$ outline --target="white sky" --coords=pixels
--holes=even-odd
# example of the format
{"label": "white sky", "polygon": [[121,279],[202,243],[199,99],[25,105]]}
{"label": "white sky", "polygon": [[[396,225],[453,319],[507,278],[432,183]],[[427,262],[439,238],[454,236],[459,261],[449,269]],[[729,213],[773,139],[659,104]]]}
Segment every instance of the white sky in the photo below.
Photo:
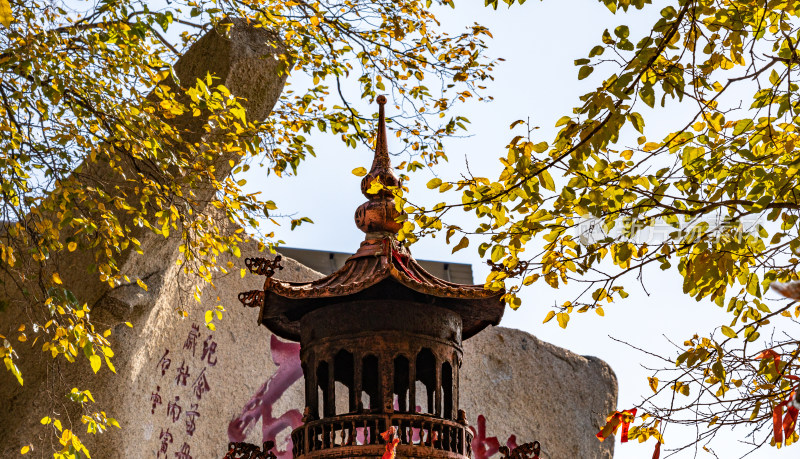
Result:
{"label": "white sky", "polygon": [[[496,100],[490,104],[469,104],[465,114],[472,122],[472,137],[448,142],[446,152],[451,160],[434,171],[444,180],[457,179],[468,158],[472,173],[496,178],[500,165],[497,158],[505,154],[503,147],[513,135],[508,127],[512,121],[530,116],[532,124],[543,127],[533,133],[537,141],[551,141],[555,121],[577,104],[578,96],[590,90],[604,73],[600,68],[589,79],[579,82],[573,60],[584,57],[599,40],[604,29],[629,24],[634,44],[657,15],[659,7],[649,7],[646,15],[640,12],[612,15],[599,1],[555,0],[541,3],[532,0],[508,9],[503,5],[496,11],[483,7],[481,0],[459,1],[455,10],[446,9],[438,12],[443,29],[453,33],[474,21],[489,27],[495,38],[489,42],[492,56],[507,58],[497,69],[488,90]],[[682,294],[682,281],[677,273],[654,270],[644,278],[649,296],[631,281],[628,290],[632,295],[622,303],[605,307],[605,316],[574,314],[566,331],[558,327],[555,320],[543,326],[542,320],[551,305],[572,299],[577,285],[557,290],[539,286],[523,291],[523,306],[517,311],[508,310],[501,325],[524,330],[544,340],[583,355],[596,355],[609,363],[619,379],[619,408],[629,408],[650,392],[645,377],[653,374],[640,366],[648,363],[657,368],[660,364],[610,339],[611,335],[656,352],[677,356],[665,336],[680,344],[695,333],[706,334],[714,327],[729,322],[732,318],[709,302],[698,303]],[[364,235],[354,226],[352,214],[364,199],[359,190],[359,179],[350,172],[358,166],[370,167],[371,153],[367,148],[349,149],[333,137],[318,136],[313,139],[318,156],[301,165],[298,177],[278,179],[273,176],[265,178],[256,167],[247,174],[252,189],[264,190],[264,198],[274,200],[282,212],[309,216],[315,223],[290,232],[287,224],[277,229],[278,236],[290,247],[349,252],[356,250]],[[441,237],[424,240],[411,248],[415,258],[474,264],[475,280],[480,283],[488,272],[476,253],[477,242],[454,255]],[[738,458],[750,448],[736,442],[748,432],[744,428],[711,444],[720,459]],[[439,194],[424,187],[433,174],[426,172],[415,175],[409,184],[413,201],[440,202]],[[644,113],[650,134],[674,128],[670,121],[681,109]],[[616,443],[616,459],[651,457],[654,440],[643,445]],[[692,429],[667,428],[663,455],[695,434]],[[777,450],[766,446],[749,457],[758,458],[788,458],[800,455],[799,447]],[[361,113],[371,113],[376,109],[354,99]],[[390,149],[399,149],[399,142],[390,134]],[[682,458],[695,456],[694,450],[672,456]],[[696,457],[714,457],[700,450]],[[469,217],[459,219],[468,226]],[[387,115],[392,116],[391,103]]]}

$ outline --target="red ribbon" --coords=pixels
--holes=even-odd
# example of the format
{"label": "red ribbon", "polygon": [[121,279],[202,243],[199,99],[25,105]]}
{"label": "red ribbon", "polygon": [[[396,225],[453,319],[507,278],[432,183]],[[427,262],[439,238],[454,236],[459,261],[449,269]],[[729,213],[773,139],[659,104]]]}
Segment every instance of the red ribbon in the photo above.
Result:
{"label": "red ribbon", "polygon": [[395,439],[388,443],[386,445],[386,450],[382,457],[382,459],[395,459],[396,457],[396,450],[395,452],[396,447],[400,441],[399,439]]}
{"label": "red ribbon", "polygon": [[621,442],[624,443],[628,441],[628,434],[630,423],[634,420],[636,415],[637,410],[635,408],[631,410],[627,410],[623,411],[622,419]]}
{"label": "red ribbon", "polygon": [[756,359],[772,358],[774,360],[774,364],[777,372],[781,358],[781,356],[777,352],[771,349],[767,349],[758,354],[755,358]]}
{"label": "red ribbon", "polygon": [[789,438],[793,432],[798,418],[798,409],[793,406],[788,406],[783,422],[784,438]]}
{"label": "red ribbon", "polygon": [[776,444],[783,443],[783,433],[782,424],[783,408],[786,403],[782,403],[775,406],[773,410],[773,428],[774,440]]}
{"label": "red ribbon", "polygon": [[661,446],[661,442],[659,441],[658,441],[655,447],[654,453],[653,454],[652,459],[659,459],[660,457]]}
{"label": "red ribbon", "polygon": [[387,442],[385,452],[382,457],[382,459],[395,459],[396,455],[396,448],[400,441],[398,438],[393,438],[395,434],[395,429],[392,425],[387,431],[381,433],[380,436]]}
{"label": "red ribbon", "polygon": [[[776,405],[773,409],[773,437],[776,444],[781,443],[792,435],[795,429],[798,417],[800,411],[790,403],[795,397],[796,392],[794,389],[787,399]],[[784,417],[784,413],[784,407],[786,407],[786,413]]]}
{"label": "red ribbon", "polygon": [[408,256],[404,255],[395,249],[393,244],[390,239],[385,239],[386,255],[391,254],[392,257],[397,263],[405,274],[409,276],[412,279],[418,282],[423,282],[407,268],[407,264]]}
{"label": "red ribbon", "polygon": [[621,425],[622,429],[620,436],[623,443],[628,441],[628,433],[630,424],[635,418],[637,410],[636,408],[629,410],[617,411],[607,417],[607,424],[595,435],[600,441],[604,441],[609,436],[616,433],[618,427]]}

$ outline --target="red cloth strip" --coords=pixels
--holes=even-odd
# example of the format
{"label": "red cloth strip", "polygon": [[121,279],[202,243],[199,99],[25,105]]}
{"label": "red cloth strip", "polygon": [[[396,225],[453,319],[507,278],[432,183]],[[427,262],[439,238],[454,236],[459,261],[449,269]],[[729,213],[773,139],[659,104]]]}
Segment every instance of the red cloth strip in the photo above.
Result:
{"label": "red cloth strip", "polygon": [[628,434],[630,423],[635,420],[637,409],[633,408],[635,409],[629,410],[624,410],[621,414],[621,423],[622,427],[621,432],[621,443],[624,443],[628,441]]}
{"label": "red cloth strip", "polygon": [[403,256],[397,251],[392,248],[391,252],[395,260],[405,273],[407,275],[414,280],[418,282],[423,282],[419,279],[407,268],[405,260],[406,257]]}
{"label": "red cloth strip", "polygon": [[661,446],[661,442],[659,441],[658,441],[655,447],[654,453],[653,454],[652,459],[659,459],[660,457]]}
{"label": "red cloth strip", "polygon": [[784,403],[780,403],[774,407],[773,412],[773,428],[774,440],[776,444],[783,443],[783,432],[782,425],[783,409]]}
{"label": "red cloth strip", "polygon": [[783,435],[786,440],[791,436],[795,429],[797,418],[798,420],[798,409],[792,406],[788,406],[786,410],[786,414],[783,420],[782,426],[783,428]]}

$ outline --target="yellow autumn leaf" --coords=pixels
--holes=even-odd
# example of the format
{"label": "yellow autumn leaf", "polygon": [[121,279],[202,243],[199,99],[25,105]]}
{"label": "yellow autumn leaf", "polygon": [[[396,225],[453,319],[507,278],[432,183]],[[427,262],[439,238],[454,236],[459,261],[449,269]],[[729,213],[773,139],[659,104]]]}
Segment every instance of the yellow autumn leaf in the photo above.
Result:
{"label": "yellow autumn leaf", "polygon": [[469,246],[469,239],[465,236],[460,241],[452,250],[452,254],[453,253]]}
{"label": "yellow autumn leaf", "polygon": [[542,323],[546,323],[553,319],[556,315],[557,314],[553,311],[549,311],[546,316]]}
{"label": "yellow autumn leaf", "polygon": [[89,357],[89,359],[92,370],[96,373],[98,372],[101,366],[101,359],[99,355],[95,354],[94,354]]}
{"label": "yellow autumn leaf", "polygon": [[11,8],[9,0],[0,0],[0,21],[4,26],[8,28],[13,20]]}
{"label": "yellow autumn leaf", "polygon": [[542,170],[540,173],[540,177],[543,185],[547,190],[554,191],[555,187],[554,181],[552,177],[547,170]]}
{"label": "yellow autumn leaf", "polygon": [[[58,273],[53,273],[52,278],[55,283],[60,285],[63,284],[63,283]],[[0,0],[1,1],[3,0]]]}
{"label": "yellow autumn leaf", "polygon": [[[30,445],[26,445],[21,448],[20,453],[23,455],[27,454],[31,449]],[[4,1],[5,0],[0,0],[0,2]]]}
{"label": "yellow autumn leaf", "polygon": [[557,313],[556,316],[559,326],[564,329],[566,328],[568,323],[570,319],[570,317],[568,313]]}

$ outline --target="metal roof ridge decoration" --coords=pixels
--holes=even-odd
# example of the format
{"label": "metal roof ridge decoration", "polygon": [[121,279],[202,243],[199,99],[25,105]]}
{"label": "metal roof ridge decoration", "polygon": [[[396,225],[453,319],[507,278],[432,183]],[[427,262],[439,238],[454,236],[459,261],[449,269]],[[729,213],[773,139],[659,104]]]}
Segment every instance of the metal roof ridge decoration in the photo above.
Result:
{"label": "metal roof ridge decoration", "polygon": [[498,292],[485,289],[483,285],[464,285],[443,280],[429,273],[412,257],[407,249],[392,237],[381,239],[368,239],[363,242],[357,253],[350,257],[340,269],[325,277],[309,282],[285,282],[269,278],[265,289],[285,297],[298,299],[335,297],[358,292],[390,278],[418,292],[441,297],[470,299],[489,298],[502,295],[502,291]]}
{"label": "metal roof ridge decoration", "polygon": [[[367,235],[357,252],[349,258],[339,270],[325,277],[309,282],[285,282],[267,276],[262,291],[244,292],[239,298],[246,306],[261,307],[260,322],[280,330],[278,335],[290,339],[297,339],[296,326],[289,324],[295,321],[287,316],[290,310],[297,308],[300,315],[317,306],[301,305],[309,300],[343,297],[358,294],[384,281],[391,280],[414,292],[449,303],[444,307],[462,310],[461,315],[465,318],[464,337],[472,336],[490,324],[497,325],[503,313],[504,304],[501,298],[505,292],[488,290],[482,285],[462,285],[442,280],[427,272],[411,255],[409,250],[395,237],[402,225],[399,221],[402,214],[395,206],[393,193],[388,187],[399,187],[401,183],[392,170],[388,151],[385,112],[386,97],[381,95],[377,97],[379,112],[374,158],[371,169],[361,180],[361,189],[368,201],[359,206],[355,213],[355,224]],[[369,192],[376,179],[383,186],[373,194]],[[257,270],[253,273],[262,274],[263,269]],[[454,304],[458,299],[464,304]]]}

